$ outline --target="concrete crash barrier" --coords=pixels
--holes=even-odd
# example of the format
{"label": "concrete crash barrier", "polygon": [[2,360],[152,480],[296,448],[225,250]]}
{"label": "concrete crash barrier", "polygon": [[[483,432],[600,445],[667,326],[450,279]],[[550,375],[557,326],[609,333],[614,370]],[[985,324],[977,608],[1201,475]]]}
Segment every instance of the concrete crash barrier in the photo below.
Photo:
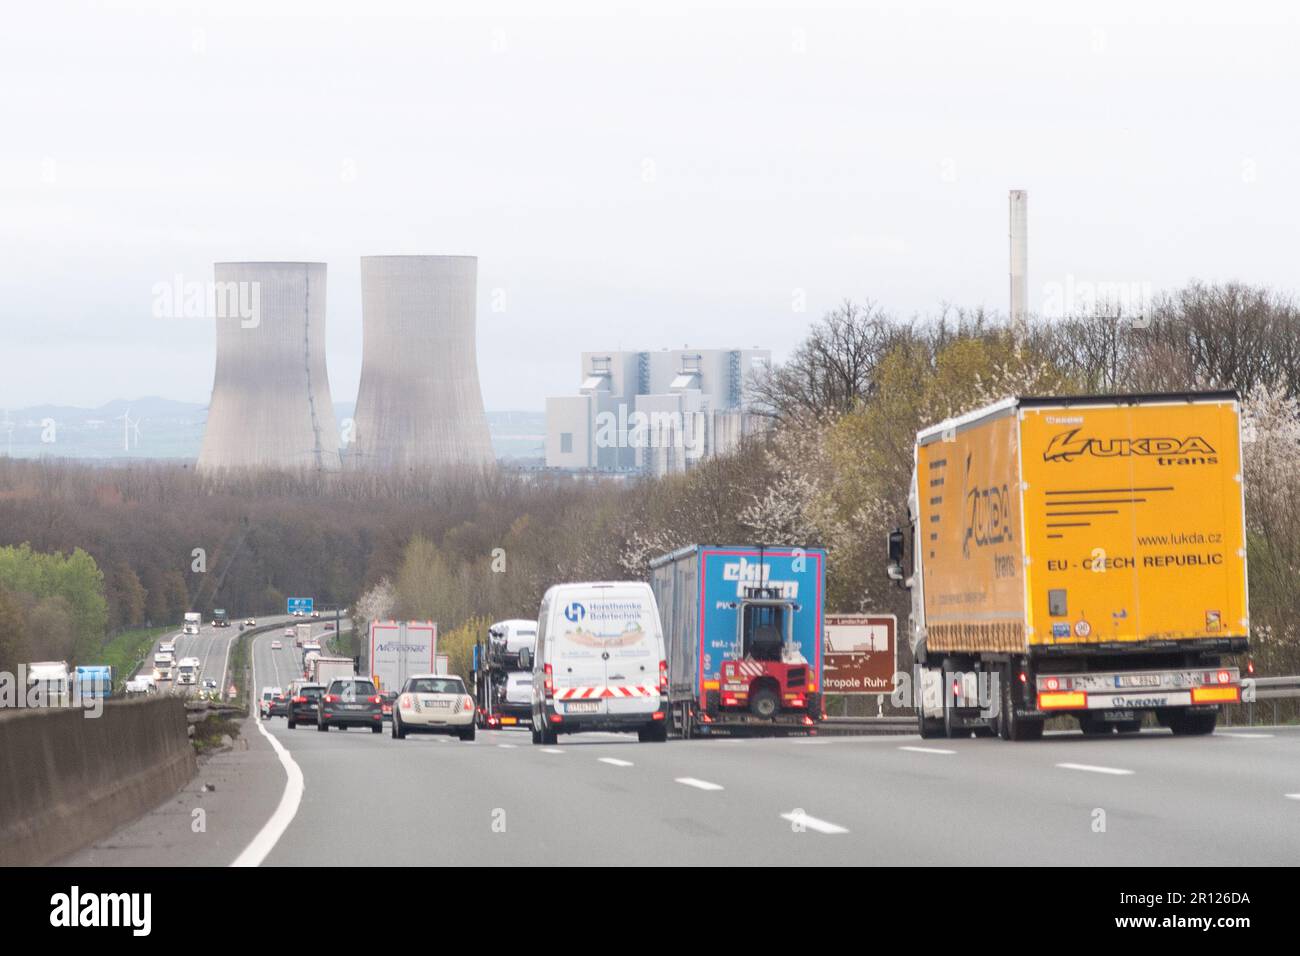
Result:
{"label": "concrete crash barrier", "polygon": [[195,756],[188,738],[184,702],[178,698],[107,702],[100,717],[90,719],[82,708],[0,711],[0,865],[38,865],[52,862],[101,838],[161,803],[195,775]]}

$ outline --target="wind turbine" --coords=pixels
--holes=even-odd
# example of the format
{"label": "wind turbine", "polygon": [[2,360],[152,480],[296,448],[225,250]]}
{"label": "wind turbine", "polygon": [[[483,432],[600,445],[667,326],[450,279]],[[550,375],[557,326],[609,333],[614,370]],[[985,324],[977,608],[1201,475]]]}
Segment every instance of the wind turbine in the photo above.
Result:
{"label": "wind turbine", "polygon": [[128,408],[123,415],[117,417],[124,421],[124,450],[129,451],[131,434],[134,433],[137,449],[140,437],[139,420],[133,421],[130,416],[130,409]]}

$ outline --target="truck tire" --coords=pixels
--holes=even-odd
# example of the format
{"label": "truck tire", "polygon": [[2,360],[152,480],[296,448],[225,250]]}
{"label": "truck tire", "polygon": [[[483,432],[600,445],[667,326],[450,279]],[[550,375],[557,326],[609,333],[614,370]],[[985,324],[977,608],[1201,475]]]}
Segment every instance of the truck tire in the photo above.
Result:
{"label": "truck tire", "polygon": [[1039,739],[1043,736],[1044,719],[1028,719],[1017,716],[1015,712],[1014,668],[1007,668],[1002,675],[1000,696],[999,733],[1003,740],[1018,741]]}
{"label": "truck tire", "polygon": [[1120,734],[1135,734],[1141,731],[1142,721],[1140,718],[1135,720],[1119,722],[1116,726],[1116,732]]}
{"label": "truck tire", "polygon": [[329,728],[329,724],[322,721],[318,721],[317,726],[318,731],[323,732],[328,732]]}
{"label": "truck tire", "polygon": [[1113,730],[1113,726],[1098,715],[1082,714],[1077,718],[1082,732],[1086,736],[1103,736],[1110,735]]}
{"label": "truck tire", "polygon": [[1207,735],[1213,733],[1217,722],[1218,711],[1198,712],[1186,710],[1172,710],[1169,714],[1169,727],[1175,736]]}
{"label": "truck tire", "polygon": [[761,719],[770,719],[776,716],[780,708],[780,696],[769,684],[761,684],[751,695],[749,707],[752,714]]}

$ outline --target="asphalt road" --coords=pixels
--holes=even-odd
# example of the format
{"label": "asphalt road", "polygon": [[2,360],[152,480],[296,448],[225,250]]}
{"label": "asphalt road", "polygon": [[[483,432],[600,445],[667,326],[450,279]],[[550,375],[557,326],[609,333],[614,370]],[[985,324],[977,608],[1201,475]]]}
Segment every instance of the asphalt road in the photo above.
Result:
{"label": "asphalt road", "polygon": [[[1066,733],[1018,744],[992,739],[925,741],[910,736],[692,740],[653,744],[622,735],[562,736],[557,747],[535,747],[526,731],[481,732],[473,743],[446,737],[413,737],[401,741],[360,730],[324,734],[275,719],[245,726],[246,752],[213,758],[199,778],[221,780],[217,793],[192,792],[70,863],[189,862],[210,864],[325,865],[338,862],[341,845],[349,863],[383,865],[575,863],[749,864],[1194,865],[1293,864],[1300,852],[1300,727],[1227,729],[1207,738],[1176,738],[1164,730],[1101,739]],[[267,634],[253,642],[257,685],[286,684],[298,670],[292,641],[274,653]],[[215,803],[206,835],[183,832],[185,801]]]}
{"label": "asphalt road", "polygon": [[[133,676],[152,674],[153,658],[162,640],[174,640],[176,644],[175,663],[186,657],[198,657],[201,663],[198,681],[195,685],[180,685],[175,682],[175,668],[171,680],[157,683],[161,693],[195,694],[202,691],[204,679],[214,679],[223,695],[228,684],[229,653],[235,639],[240,633],[239,625],[245,618],[233,618],[229,628],[216,628],[208,621],[201,624],[199,635],[186,635],[179,629],[163,636],[153,646],[146,660]],[[257,619],[260,625],[296,620],[287,615],[274,615]]]}

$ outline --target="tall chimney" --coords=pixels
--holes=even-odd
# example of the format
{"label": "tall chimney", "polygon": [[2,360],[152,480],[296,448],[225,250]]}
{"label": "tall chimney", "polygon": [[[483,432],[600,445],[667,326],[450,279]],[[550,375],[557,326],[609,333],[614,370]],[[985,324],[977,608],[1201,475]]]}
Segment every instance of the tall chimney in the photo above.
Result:
{"label": "tall chimney", "polygon": [[1009,196],[1010,226],[1010,316],[1013,331],[1018,337],[1024,332],[1027,318],[1027,190],[1011,190]]}

